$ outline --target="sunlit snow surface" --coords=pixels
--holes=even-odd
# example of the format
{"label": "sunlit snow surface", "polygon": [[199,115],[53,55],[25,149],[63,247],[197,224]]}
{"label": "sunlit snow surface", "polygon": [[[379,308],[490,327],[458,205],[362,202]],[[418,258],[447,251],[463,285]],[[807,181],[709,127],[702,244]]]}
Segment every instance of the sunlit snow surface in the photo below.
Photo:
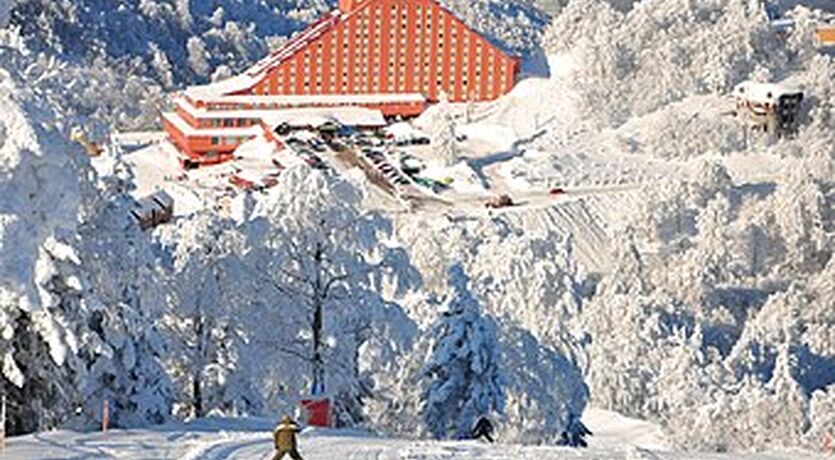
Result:
{"label": "sunlit snow surface", "polygon": [[[821,458],[810,453],[795,451],[731,455],[670,452],[658,426],[645,422],[627,418],[611,412],[591,409],[583,417],[596,436],[591,437],[589,449],[575,449],[549,446],[491,445],[474,441],[451,441],[439,442],[396,439],[376,436],[357,431],[306,429],[300,438],[300,451],[306,460],[473,460],[477,459],[492,460],[620,459],[629,460],[732,459],[799,460]],[[11,439],[0,457],[5,460],[72,459],[108,459],[209,460],[232,459],[260,460],[272,458],[271,435],[272,421],[265,419],[204,419],[185,425],[171,425],[153,429],[80,434],[67,431],[60,431]]]}

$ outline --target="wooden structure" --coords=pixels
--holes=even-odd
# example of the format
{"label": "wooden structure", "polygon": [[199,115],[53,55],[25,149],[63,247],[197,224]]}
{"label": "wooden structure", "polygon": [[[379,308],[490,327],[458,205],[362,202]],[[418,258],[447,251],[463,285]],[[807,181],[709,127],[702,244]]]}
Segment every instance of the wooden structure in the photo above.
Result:
{"label": "wooden structure", "polygon": [[763,83],[747,81],[736,86],[733,91],[733,96],[736,102],[736,113],[743,118],[748,126],[767,132],[772,135],[779,136],[793,133],[797,128],[797,118],[803,98],[803,93],[789,89],[780,85],[769,83]]}
{"label": "wooden structure", "polygon": [[170,195],[163,191],[159,191],[139,200],[136,209],[132,210],[132,214],[143,230],[149,229],[170,221],[173,217],[174,209],[174,200]]}

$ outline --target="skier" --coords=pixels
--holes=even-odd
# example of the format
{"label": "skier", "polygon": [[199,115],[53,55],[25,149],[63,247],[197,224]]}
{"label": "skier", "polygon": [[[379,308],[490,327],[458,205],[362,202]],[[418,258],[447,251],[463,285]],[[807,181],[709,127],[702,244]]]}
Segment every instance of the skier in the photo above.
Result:
{"label": "skier", "polygon": [[472,439],[478,439],[484,437],[487,441],[491,443],[495,442],[492,437],[492,433],[494,429],[493,425],[487,417],[483,416],[477,420],[471,431],[471,435]]}
{"label": "skier", "polygon": [[304,460],[297,451],[296,440],[296,434],[300,431],[298,426],[289,415],[285,415],[282,419],[280,424],[276,428],[274,432],[274,442],[276,453],[272,460],[281,460],[287,454],[294,460]]}

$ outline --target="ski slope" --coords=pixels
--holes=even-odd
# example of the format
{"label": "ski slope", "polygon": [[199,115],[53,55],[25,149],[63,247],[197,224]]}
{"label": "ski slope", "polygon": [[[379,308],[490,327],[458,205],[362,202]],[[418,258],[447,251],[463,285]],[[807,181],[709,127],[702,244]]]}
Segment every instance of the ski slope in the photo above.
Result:
{"label": "ski slope", "polygon": [[[748,454],[697,454],[670,451],[658,425],[632,419],[611,412],[591,409],[583,417],[595,435],[589,439],[589,449],[575,449],[549,446],[491,445],[474,441],[449,441],[441,442],[393,439],[357,431],[306,429],[300,437],[300,451],[306,460],[554,460],[560,459],[593,460],[611,459],[616,460],[733,460],[740,459],[799,460],[824,458],[811,453],[796,451]],[[272,420],[250,419],[204,419],[185,424],[168,425],[153,429],[115,430],[105,433],[78,433],[70,431],[59,431],[11,438],[0,457],[5,460],[44,460],[51,459],[96,460],[100,459],[147,460],[259,460],[272,458],[271,436]]]}

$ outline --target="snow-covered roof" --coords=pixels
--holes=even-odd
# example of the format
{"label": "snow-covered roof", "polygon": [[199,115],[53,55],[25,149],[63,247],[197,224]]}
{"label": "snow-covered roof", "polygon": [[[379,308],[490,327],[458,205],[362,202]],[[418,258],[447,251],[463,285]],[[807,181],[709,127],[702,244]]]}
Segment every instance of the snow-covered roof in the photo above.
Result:
{"label": "snow-covered roof", "polygon": [[257,84],[261,80],[246,74],[241,74],[216,82],[210,83],[205,85],[191,86],[185,90],[185,94],[193,98],[201,100],[209,98],[218,97],[227,94],[248,90]]}
{"label": "snow-covered roof", "polygon": [[270,157],[279,150],[274,142],[267,139],[262,135],[260,135],[249,140],[239,145],[234,153],[237,162],[242,159],[253,159],[262,160],[266,158],[268,162]]}
{"label": "snow-covered roof", "polygon": [[158,190],[153,194],[149,197],[159,204],[164,207],[174,207],[174,201],[173,197],[163,190]]}
{"label": "snow-covered roof", "polygon": [[421,93],[370,93],[368,94],[328,94],[306,95],[250,95],[212,96],[201,100],[209,103],[213,102],[235,104],[260,104],[275,104],[283,106],[338,105],[363,104],[400,103],[421,103],[427,100]]}
{"label": "snow-covered roof", "polygon": [[162,118],[173,124],[175,128],[187,136],[203,136],[222,137],[237,136],[244,137],[255,136],[263,133],[263,127],[256,125],[247,127],[207,128],[196,128],[191,126],[176,113],[162,113]]}
{"label": "snow-covered roof", "polygon": [[290,109],[273,111],[262,118],[264,122],[273,127],[286,124],[292,127],[318,127],[328,123],[334,123],[347,126],[380,127],[387,125],[381,110],[358,107],[334,107],[332,108],[310,108]]}
{"label": "snow-covered roof", "polygon": [[308,141],[314,139],[318,139],[319,135],[311,131],[302,129],[294,132],[288,137],[302,141]]}
{"label": "snow-covered roof", "polygon": [[137,200],[137,205],[134,214],[141,216],[146,216],[158,210],[168,208],[173,209],[174,203],[174,199],[168,193],[163,190],[159,190],[149,195]]}
{"label": "snow-covered roof", "polygon": [[395,140],[400,140],[407,141],[422,138],[428,138],[427,135],[407,122],[399,122],[386,127],[385,132],[395,138]]}
{"label": "snow-covered roof", "polygon": [[779,98],[784,95],[797,93],[798,91],[781,85],[770,83],[763,83],[751,81],[747,81],[737,85],[733,91],[733,95],[738,98],[746,100],[751,102],[764,104],[768,103],[771,104],[776,103]]}

